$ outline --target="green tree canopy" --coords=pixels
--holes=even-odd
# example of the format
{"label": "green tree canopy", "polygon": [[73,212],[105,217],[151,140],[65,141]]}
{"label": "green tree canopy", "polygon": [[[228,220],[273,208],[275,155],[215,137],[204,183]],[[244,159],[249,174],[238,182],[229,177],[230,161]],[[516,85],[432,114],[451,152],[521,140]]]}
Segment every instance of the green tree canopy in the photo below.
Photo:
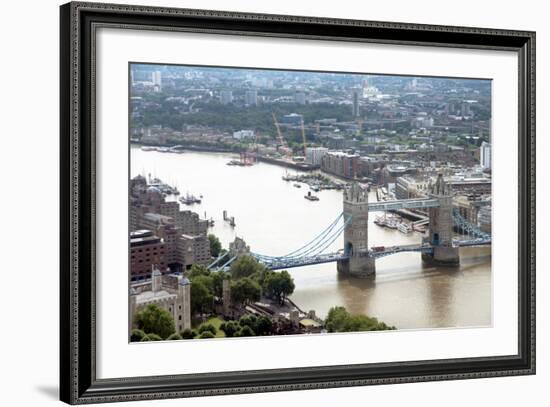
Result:
{"label": "green tree canopy", "polygon": [[395,327],[387,325],[383,322],[378,321],[376,318],[363,315],[352,315],[343,307],[334,307],[329,310],[329,312],[324,325],[329,332],[351,332],[368,331],[391,330],[395,329]]}
{"label": "green tree canopy", "polygon": [[133,342],[138,342],[142,340],[142,338],[146,335],[144,331],[139,329],[133,329],[131,332],[130,341]]}
{"label": "green tree canopy", "polygon": [[243,326],[237,333],[236,331],[235,337],[248,337],[255,336],[255,332],[248,326]]}
{"label": "green tree canopy", "polygon": [[203,323],[199,326],[198,331],[198,333],[201,334],[204,332],[211,332],[214,336],[217,332],[217,330],[216,328],[213,324],[209,323]]}
{"label": "green tree canopy", "polygon": [[153,333],[149,333],[142,338],[141,341],[145,342],[148,341],[160,341],[164,338],[162,338],[158,335]]}
{"label": "green tree canopy", "polygon": [[223,295],[223,280],[228,279],[230,279],[230,274],[222,270],[220,270],[215,272],[211,272],[210,276],[212,279],[212,294],[220,299]]}
{"label": "green tree canopy", "polygon": [[168,340],[179,340],[183,339],[181,335],[177,333],[174,333],[170,335],[167,339]]}
{"label": "green tree canopy", "polygon": [[210,250],[211,254],[215,259],[219,256],[222,249],[222,246],[220,241],[217,236],[213,234],[209,234],[208,237],[210,245]]}
{"label": "green tree canopy", "polygon": [[279,272],[269,272],[264,279],[263,284],[264,290],[267,296],[277,300],[282,304],[283,304],[287,296],[292,294],[294,292],[295,286],[293,279],[287,271],[285,270]]}
{"label": "green tree canopy", "polygon": [[261,288],[259,284],[253,280],[247,277],[245,277],[231,283],[231,292],[232,300],[237,303],[246,304],[253,301],[259,301],[261,293]]}
{"label": "green tree canopy", "polygon": [[188,277],[192,279],[198,276],[208,276],[210,275],[210,271],[208,270],[206,266],[198,264],[193,264],[190,270]]}
{"label": "green tree canopy", "polygon": [[265,267],[252,257],[247,255],[243,255],[238,258],[232,263],[230,271],[231,275],[234,279],[238,279],[244,277],[249,277],[257,273],[259,273],[266,269]]}
{"label": "green tree canopy", "polygon": [[135,317],[135,322],[138,328],[145,332],[147,335],[152,334],[158,335],[162,338],[166,338],[175,332],[175,324],[172,315],[166,310],[154,304],[150,304],[138,312]]}
{"label": "green tree canopy", "polygon": [[197,333],[195,331],[188,328],[185,328],[181,333],[182,338],[185,339],[192,339],[196,337],[197,335]]}
{"label": "green tree canopy", "polygon": [[209,331],[205,331],[201,333],[198,338],[200,339],[215,338],[215,335],[213,334]]}
{"label": "green tree canopy", "polygon": [[208,281],[204,281],[203,277],[207,278],[207,276],[200,276],[190,280],[192,281],[191,288],[191,308],[193,313],[203,313],[207,310],[211,308],[213,300],[210,287]]}
{"label": "green tree canopy", "polygon": [[220,330],[224,332],[226,337],[233,337],[240,328],[239,324],[235,321],[229,321],[222,323],[220,326]]}

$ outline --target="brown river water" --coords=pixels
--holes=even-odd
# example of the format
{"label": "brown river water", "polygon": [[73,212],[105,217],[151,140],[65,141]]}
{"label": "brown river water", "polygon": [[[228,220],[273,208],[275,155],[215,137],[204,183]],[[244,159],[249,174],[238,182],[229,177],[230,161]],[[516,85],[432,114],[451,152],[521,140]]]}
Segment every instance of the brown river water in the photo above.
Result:
{"label": "brown river water", "polygon": [[[203,195],[202,204],[190,206],[182,205],[182,209],[191,209],[202,217],[213,218],[216,224],[209,231],[219,237],[224,247],[237,236],[243,238],[254,252],[269,255],[283,255],[301,247],[314,238],[342,212],[342,192],[329,190],[316,193],[321,200],[314,202],[303,199],[309,188],[304,183],[300,189],[281,179],[286,169],[262,162],[250,167],[226,166],[228,161],[237,157],[230,154],[194,152],[189,151],[179,154],[141,151],[139,147],[131,146],[131,176],[150,174],[179,189],[182,194]],[[345,306],[351,313],[363,313],[377,318],[400,329],[489,326],[492,322],[492,288],[490,247],[478,248],[461,248],[461,266],[450,268],[423,264],[419,253],[402,253],[377,260],[375,278],[361,279],[339,276],[336,270],[336,262],[289,269],[296,286],[292,300],[304,310],[314,310],[323,318],[330,308],[337,305]],[[369,219],[369,246],[387,246],[416,243],[422,239],[419,233],[404,234],[396,230],[385,229],[374,224],[375,213]],[[235,219],[236,226],[232,227],[221,218],[224,210]],[[335,251],[343,247],[343,237],[339,237],[328,250]],[[369,197],[374,202],[375,194],[371,193]]]}

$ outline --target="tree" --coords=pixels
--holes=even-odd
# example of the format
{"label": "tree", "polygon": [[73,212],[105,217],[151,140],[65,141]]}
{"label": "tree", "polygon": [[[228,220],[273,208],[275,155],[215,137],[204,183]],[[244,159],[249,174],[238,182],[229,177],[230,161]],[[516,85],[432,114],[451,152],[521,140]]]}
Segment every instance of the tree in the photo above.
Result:
{"label": "tree", "polygon": [[257,318],[255,315],[243,315],[239,320],[239,325],[242,327],[247,326],[251,328],[251,329],[255,331],[256,330]]}
{"label": "tree", "polygon": [[181,333],[182,338],[185,339],[194,339],[197,335],[197,333],[195,331],[188,328],[185,328]]}
{"label": "tree", "polygon": [[166,310],[154,304],[150,304],[138,312],[135,317],[135,322],[138,328],[144,331],[148,335],[152,333],[158,335],[162,338],[166,338],[175,332],[175,324],[172,315]]}
{"label": "tree", "polygon": [[177,333],[174,333],[170,335],[167,339],[168,340],[181,340],[183,339],[181,335]]}
{"label": "tree", "polygon": [[243,326],[237,333],[236,331],[235,337],[248,337],[255,336],[255,332],[248,326]]}
{"label": "tree", "polygon": [[209,323],[204,323],[200,325],[198,329],[198,333],[201,334],[204,332],[211,332],[214,336],[217,332],[217,330],[216,328],[213,324]]}
{"label": "tree", "polygon": [[130,341],[133,342],[138,342],[142,340],[142,338],[146,335],[144,331],[139,329],[133,329],[131,332]]}
{"label": "tree", "polygon": [[292,294],[295,288],[294,282],[288,271],[284,270],[281,272],[271,272],[267,274],[264,280],[263,286],[267,296],[268,296],[279,301],[280,304],[283,304],[287,296]]}
{"label": "tree", "polygon": [[150,333],[146,335],[140,340],[143,341],[160,341],[164,338],[160,338],[162,337],[158,335],[153,333]]}
{"label": "tree", "polygon": [[270,335],[272,330],[272,326],[273,324],[270,318],[269,318],[265,316],[262,316],[257,319],[255,332],[257,336],[261,336]]}
{"label": "tree", "polygon": [[248,277],[245,277],[235,281],[231,285],[231,292],[232,300],[237,303],[246,304],[252,301],[259,301],[261,293],[261,288],[259,284]]}
{"label": "tree", "polygon": [[363,315],[352,315],[343,307],[334,307],[329,310],[329,312],[325,322],[325,326],[329,332],[351,332],[368,331],[391,330],[395,329],[395,327],[387,325],[383,322],[378,321],[376,318]]}
{"label": "tree", "polygon": [[200,339],[215,338],[215,335],[213,334],[209,331],[205,331],[201,333],[198,338]]}
{"label": "tree", "polygon": [[210,250],[211,254],[215,259],[219,256],[222,249],[222,246],[220,241],[217,236],[213,234],[209,234],[208,237],[210,245]]}
{"label": "tree", "polygon": [[198,276],[206,276],[210,275],[210,271],[208,270],[206,266],[198,264],[193,264],[188,275],[189,279],[192,279]]}
{"label": "tree", "polygon": [[213,301],[213,297],[208,287],[204,282],[197,278],[197,279],[192,280],[191,289],[191,307],[193,313],[204,313],[205,309],[209,309],[211,306]]}
{"label": "tree", "polygon": [[231,275],[234,279],[238,279],[244,277],[249,277],[264,270],[264,266],[260,264],[257,260],[252,257],[247,255],[243,255],[238,258],[232,263],[230,271]]}
{"label": "tree", "polygon": [[345,308],[340,306],[332,307],[329,312],[325,321],[325,325],[326,329],[330,332],[342,332],[349,314]]}
{"label": "tree", "polygon": [[229,321],[222,323],[220,326],[220,330],[224,332],[226,337],[231,337],[235,336],[235,334],[240,328],[238,323],[234,321]]}
{"label": "tree", "polygon": [[215,272],[211,272],[210,276],[212,279],[212,294],[217,297],[219,298],[223,297],[223,281],[230,278],[230,275],[224,271],[220,270]]}

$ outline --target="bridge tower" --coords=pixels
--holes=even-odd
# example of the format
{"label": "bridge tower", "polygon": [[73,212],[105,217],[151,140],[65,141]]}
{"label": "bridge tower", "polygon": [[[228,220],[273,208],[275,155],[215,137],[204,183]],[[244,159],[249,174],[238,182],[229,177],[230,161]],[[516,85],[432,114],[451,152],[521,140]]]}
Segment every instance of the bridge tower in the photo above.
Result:
{"label": "bridge tower", "polygon": [[358,277],[366,277],[375,274],[375,259],[368,256],[368,191],[354,182],[352,186],[344,191],[343,198],[344,220],[347,221],[351,218],[345,227],[344,232],[344,250],[349,258],[337,261],[337,268],[339,272]]}
{"label": "bridge tower", "polygon": [[444,265],[457,265],[459,262],[459,247],[453,247],[453,218],[452,216],[453,200],[450,186],[444,180],[442,174],[439,174],[435,183],[431,185],[429,194],[431,198],[437,198],[439,201],[439,207],[433,208],[429,208],[429,223],[428,236],[424,238],[424,241],[431,244],[434,248],[433,253],[423,253],[422,258],[426,261]]}

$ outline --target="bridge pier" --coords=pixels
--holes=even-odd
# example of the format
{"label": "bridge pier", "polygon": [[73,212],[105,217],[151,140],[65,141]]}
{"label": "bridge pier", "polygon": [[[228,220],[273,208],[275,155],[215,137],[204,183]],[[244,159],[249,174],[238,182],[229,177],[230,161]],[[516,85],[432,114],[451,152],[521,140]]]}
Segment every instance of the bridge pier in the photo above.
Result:
{"label": "bridge pier", "polygon": [[375,266],[375,259],[371,257],[365,256],[353,256],[348,259],[340,260],[337,263],[337,268],[338,272],[344,275],[348,275],[354,277],[364,278],[374,276],[376,271]]}
{"label": "bridge pier", "polygon": [[441,246],[433,246],[433,253],[422,253],[422,260],[426,262],[438,265],[447,266],[455,266],[460,263],[459,252],[459,247]]}

